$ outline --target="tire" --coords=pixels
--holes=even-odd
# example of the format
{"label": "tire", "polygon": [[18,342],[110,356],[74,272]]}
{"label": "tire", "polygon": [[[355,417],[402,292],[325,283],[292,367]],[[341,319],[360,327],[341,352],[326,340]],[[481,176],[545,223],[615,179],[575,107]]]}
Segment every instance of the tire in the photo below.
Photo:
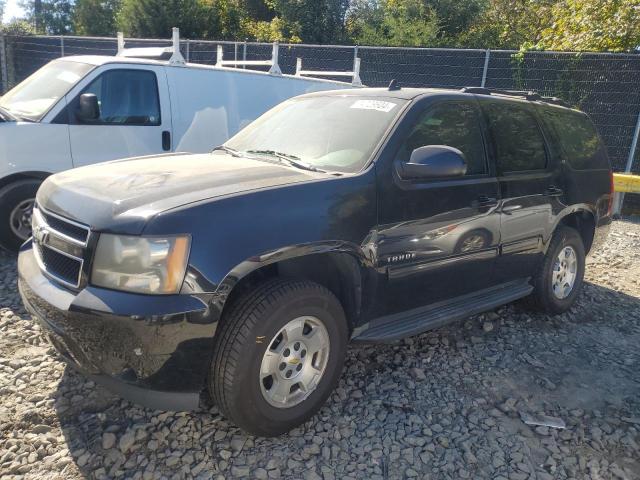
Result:
{"label": "tire", "polygon": [[[214,354],[208,380],[208,386],[211,397],[226,417],[249,433],[260,436],[278,436],[305,422],[319,410],[335,387],[342,371],[348,336],[348,330],[344,312],[338,300],[329,290],[313,282],[301,280],[273,279],[237,299],[223,318],[214,342]],[[297,353],[292,350],[297,345],[291,344],[290,349],[283,348],[289,344],[279,332],[294,322],[303,322],[304,326],[300,331],[311,331],[316,339],[328,339],[329,349],[307,355],[294,364],[294,357],[282,358],[286,354],[304,356],[306,351],[301,347],[312,340],[303,337]],[[316,385],[307,392],[298,386],[291,396],[291,404],[279,403],[272,397],[278,389],[274,388],[281,380],[283,387],[299,378],[308,378],[309,364],[324,365]],[[271,375],[265,374],[263,359],[268,349],[280,356],[275,364],[278,371]],[[289,380],[279,376],[289,374],[290,369],[294,375]]]}
{"label": "tire", "polygon": [[[555,232],[541,266],[533,279],[534,291],[526,300],[529,307],[548,314],[560,314],[569,310],[574,303],[582,288],[585,266],[585,252],[582,238],[575,229],[560,225]],[[564,259],[567,247],[574,251],[576,258],[576,266],[575,277],[572,287],[563,299],[554,291],[554,267],[559,256],[562,251]]]}
{"label": "tire", "polygon": [[31,211],[23,211],[27,215],[22,222],[16,223],[22,216],[20,210],[15,210],[19,207],[25,207],[30,203],[32,208],[36,193],[42,181],[37,179],[26,179],[17,181],[6,186],[0,190],[0,244],[7,249],[11,251],[16,252],[22,244],[30,235],[30,229],[27,237],[21,238],[16,232],[18,227],[30,221]]}

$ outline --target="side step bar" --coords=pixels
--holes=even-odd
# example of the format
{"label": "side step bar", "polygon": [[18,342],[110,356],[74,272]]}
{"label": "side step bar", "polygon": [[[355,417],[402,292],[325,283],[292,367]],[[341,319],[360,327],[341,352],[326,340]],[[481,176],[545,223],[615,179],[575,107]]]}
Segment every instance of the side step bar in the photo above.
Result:
{"label": "side step bar", "polygon": [[352,341],[358,343],[384,343],[419,334],[457,320],[489,310],[524,297],[530,294],[533,289],[527,279],[507,283],[441,302],[409,311],[378,318],[356,329],[352,336]]}

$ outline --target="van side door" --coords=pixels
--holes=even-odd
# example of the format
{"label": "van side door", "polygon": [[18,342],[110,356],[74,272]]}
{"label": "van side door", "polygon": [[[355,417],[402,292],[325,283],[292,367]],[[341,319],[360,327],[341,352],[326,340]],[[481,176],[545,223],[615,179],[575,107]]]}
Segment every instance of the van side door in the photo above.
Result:
{"label": "van side door", "polygon": [[[108,64],[103,68],[99,68],[69,95],[67,111],[72,159],[75,167],[116,159],[162,153],[171,151],[171,114],[168,88],[164,66],[128,64]],[[81,95],[86,93],[96,95],[98,101],[99,113],[98,118],[89,120],[81,118],[78,114]]]}
{"label": "van side door", "polygon": [[536,109],[529,102],[500,99],[479,98],[489,129],[493,156],[496,166],[501,195],[500,216],[501,254],[496,263],[495,275],[498,281],[506,281],[532,276],[543,257],[544,245],[549,239],[555,216],[563,207],[563,186],[562,176],[555,157],[546,140]]}
{"label": "van side door", "polygon": [[[447,300],[492,286],[492,271],[499,245],[498,183],[487,162],[484,139],[482,115],[474,98],[454,96],[439,99],[428,97],[416,103],[401,122],[376,165],[377,170],[379,223],[375,237],[379,269],[386,272],[386,287],[379,297],[379,315],[389,315],[424,306],[435,302]],[[398,162],[408,162],[413,149],[429,145],[446,145],[461,150],[468,166],[466,174],[454,177],[414,180],[399,178]]]}

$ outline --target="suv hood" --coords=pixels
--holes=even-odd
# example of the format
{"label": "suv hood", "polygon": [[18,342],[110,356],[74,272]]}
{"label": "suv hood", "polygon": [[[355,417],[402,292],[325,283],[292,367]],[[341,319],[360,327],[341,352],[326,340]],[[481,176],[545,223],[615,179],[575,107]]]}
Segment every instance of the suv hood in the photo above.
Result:
{"label": "suv hood", "polygon": [[303,171],[290,167],[247,158],[233,157],[223,152],[218,151],[208,154],[169,154],[114,161],[70,170],[50,176],[43,184],[37,193],[37,201],[40,206],[55,213],[88,225],[94,230],[121,233],[138,234],[142,232],[148,220],[158,213],[190,203],[253,190],[325,178],[327,174]]}

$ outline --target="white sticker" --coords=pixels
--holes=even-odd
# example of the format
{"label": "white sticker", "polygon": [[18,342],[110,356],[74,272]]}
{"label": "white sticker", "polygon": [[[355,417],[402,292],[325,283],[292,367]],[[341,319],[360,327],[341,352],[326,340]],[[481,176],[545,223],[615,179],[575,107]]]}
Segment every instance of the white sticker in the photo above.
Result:
{"label": "white sticker", "polygon": [[70,84],[75,83],[81,77],[75,73],[68,71],[63,71],[57,75],[57,79]]}
{"label": "white sticker", "polygon": [[395,103],[383,101],[375,100],[358,100],[349,108],[357,109],[374,110],[383,112],[387,113],[391,111],[396,105]]}

